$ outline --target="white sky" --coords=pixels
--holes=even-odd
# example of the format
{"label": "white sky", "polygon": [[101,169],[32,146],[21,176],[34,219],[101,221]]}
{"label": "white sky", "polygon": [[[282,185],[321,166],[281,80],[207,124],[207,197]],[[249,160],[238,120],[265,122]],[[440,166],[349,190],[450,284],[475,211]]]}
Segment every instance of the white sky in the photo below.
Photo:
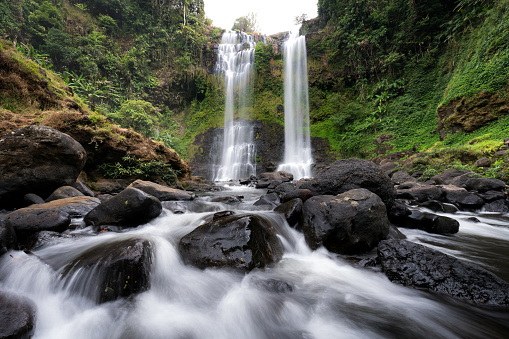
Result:
{"label": "white sky", "polygon": [[261,33],[269,35],[282,32],[295,30],[294,19],[304,13],[308,15],[308,19],[317,17],[317,6],[318,0],[215,0],[204,0],[205,8],[205,16],[213,20],[213,25],[225,29],[231,29],[235,20],[240,17],[252,12],[257,14],[257,22]]}

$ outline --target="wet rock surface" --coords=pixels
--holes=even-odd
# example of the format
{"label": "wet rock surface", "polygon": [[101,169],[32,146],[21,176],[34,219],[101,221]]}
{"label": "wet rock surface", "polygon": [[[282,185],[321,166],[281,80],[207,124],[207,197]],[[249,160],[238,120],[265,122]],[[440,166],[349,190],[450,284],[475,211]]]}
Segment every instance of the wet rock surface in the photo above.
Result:
{"label": "wet rock surface", "polygon": [[5,253],[11,249],[16,249],[17,245],[17,238],[14,230],[12,226],[7,224],[6,217],[0,214],[0,255]]}
{"label": "wet rock surface", "polygon": [[18,339],[19,338],[31,338],[35,329],[36,321],[36,307],[34,303],[28,299],[5,291],[0,291],[0,338]]}
{"label": "wet rock surface", "polygon": [[386,208],[381,198],[366,189],[356,189],[334,196],[328,195],[316,196],[304,202],[302,228],[307,243],[313,250],[323,245],[331,252],[343,254],[359,253],[367,251],[375,247],[379,241],[385,238],[389,231],[389,221],[387,217]]}
{"label": "wet rock surface", "polygon": [[86,153],[81,144],[66,134],[45,126],[32,125],[27,127],[18,129],[8,133],[0,138],[0,206],[14,207],[23,205],[23,198],[26,194],[31,193],[46,197],[59,187],[73,184],[84,166],[86,159]]}
{"label": "wet rock surface", "polygon": [[150,181],[136,180],[129,187],[138,189],[142,191],[155,197],[161,201],[179,201],[192,200],[195,198],[195,194],[191,192],[187,192],[183,190],[168,187],[151,182]]}
{"label": "wet rock surface", "polygon": [[96,226],[105,225],[116,225],[126,227],[134,227],[147,222],[158,216],[162,211],[162,206],[160,201],[155,197],[135,188],[128,188],[117,195],[102,203],[87,214],[84,219],[87,224]]}
{"label": "wet rock surface", "polygon": [[[152,264],[152,245],[148,240],[140,239],[125,239],[112,242],[108,242],[91,247],[67,264],[62,271],[62,279],[76,291],[80,291],[84,295],[99,303],[111,301],[145,291],[150,287],[150,271]],[[80,279],[80,275],[94,269],[93,279]]]}
{"label": "wet rock surface", "polygon": [[67,212],[49,209],[43,209],[23,208],[6,215],[6,221],[7,227],[12,227],[16,233],[17,239],[21,244],[25,243],[29,236],[44,230],[58,232],[62,232],[66,230],[70,224],[71,220],[71,216]]}
{"label": "wet rock surface", "polygon": [[84,196],[85,195],[75,188],[71,186],[64,186],[57,188],[47,199],[46,197],[46,202],[54,201],[55,200],[67,198],[80,196]]}
{"label": "wet rock surface", "polygon": [[482,304],[509,305],[509,284],[488,271],[476,265],[461,261],[453,257],[419,244],[412,243],[404,240],[383,240],[378,247],[378,259],[385,275],[392,281],[407,286],[426,289]]}
{"label": "wet rock surface", "polygon": [[294,228],[298,228],[300,220],[301,220],[303,207],[303,203],[301,199],[297,198],[289,201],[278,206],[274,210],[274,212],[282,213],[290,226]]}
{"label": "wet rock surface", "polygon": [[362,188],[369,190],[379,196],[389,209],[394,202],[395,196],[395,190],[392,181],[383,171],[381,167],[370,161],[358,159],[343,159],[332,163],[328,168],[317,174],[315,178],[304,182],[299,188],[304,189],[308,189],[315,195],[336,195],[353,189]]}
{"label": "wet rock surface", "polygon": [[234,215],[222,217],[216,220],[198,227],[192,232],[183,237],[180,241],[178,247],[184,263],[204,269],[208,267],[220,267],[231,268],[243,271],[249,271],[255,268],[261,268],[279,261],[282,257],[284,249],[282,244],[277,235],[275,227],[266,219],[260,216],[247,214],[248,215]]}
{"label": "wet rock surface", "polygon": [[415,229],[420,229],[425,231],[429,233],[442,234],[453,234],[459,232],[459,222],[456,220],[445,216],[441,216],[429,213],[413,210],[410,215],[405,216],[395,219],[390,220],[400,227]]}

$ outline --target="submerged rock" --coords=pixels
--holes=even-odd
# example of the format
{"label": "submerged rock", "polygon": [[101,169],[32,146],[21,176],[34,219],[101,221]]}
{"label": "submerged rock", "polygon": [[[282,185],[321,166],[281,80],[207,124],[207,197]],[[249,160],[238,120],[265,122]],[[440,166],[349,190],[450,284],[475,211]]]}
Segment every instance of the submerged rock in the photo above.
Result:
{"label": "submerged rock", "polygon": [[392,281],[407,286],[419,288],[425,288],[440,293],[444,293],[457,298],[466,299],[477,303],[503,305],[509,305],[509,284],[488,271],[474,264],[463,262],[453,257],[428,247],[403,240],[386,240],[381,242],[378,247],[378,259],[381,264],[383,273]]}
{"label": "submerged rock", "polygon": [[33,125],[12,131],[0,138],[0,205],[8,207],[23,206],[23,197],[28,193],[33,193],[43,197],[47,196],[60,186],[71,185],[75,182],[86,161],[86,153],[82,145],[68,135],[51,128],[43,126]]}
{"label": "submerged rock", "polygon": [[279,261],[283,254],[283,246],[276,233],[275,227],[266,219],[257,215],[238,215],[226,216],[198,227],[192,232],[183,237],[179,244],[179,251],[183,259],[184,263],[204,269],[208,267],[223,267],[232,268],[244,271],[249,271],[255,268],[261,268]]}
{"label": "submerged rock", "polygon": [[112,242],[107,242],[91,247],[67,264],[62,271],[62,276],[67,286],[99,303],[115,300],[148,290],[150,286],[150,273],[152,262],[152,245],[148,240],[140,239],[125,239]]}
{"label": "submerged rock", "polygon": [[162,208],[161,202],[155,197],[133,187],[126,189],[117,195],[108,200],[103,202],[87,214],[84,219],[87,225],[92,225],[96,226],[105,225],[117,225],[125,227],[134,227],[146,223],[151,220],[160,215]]}
{"label": "submerged rock", "polygon": [[308,189],[315,195],[337,195],[353,189],[364,188],[374,193],[380,197],[389,210],[394,203],[395,195],[395,190],[392,181],[383,171],[380,166],[370,161],[358,159],[343,159],[335,162],[323,171],[317,174],[315,178],[302,183],[299,188],[304,189]]}
{"label": "submerged rock", "polygon": [[385,239],[389,231],[389,221],[387,217],[386,208],[382,200],[375,194],[365,189],[356,189],[334,196],[328,195],[316,196],[304,202],[302,229],[307,243],[313,250],[323,245],[331,252],[343,254],[359,253],[368,251],[376,246],[380,240]]}
{"label": "submerged rock", "polygon": [[0,338],[31,338],[35,329],[36,315],[36,306],[31,300],[8,292],[0,291]]}

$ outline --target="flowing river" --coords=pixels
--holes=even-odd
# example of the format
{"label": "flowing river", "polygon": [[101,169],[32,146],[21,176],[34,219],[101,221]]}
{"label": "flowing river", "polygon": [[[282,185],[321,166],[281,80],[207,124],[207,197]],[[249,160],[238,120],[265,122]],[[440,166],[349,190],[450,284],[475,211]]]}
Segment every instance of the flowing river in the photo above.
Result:
{"label": "flowing river", "polygon": [[[38,307],[35,338],[124,338],[233,338],[505,338],[509,337],[509,309],[475,305],[445,296],[392,284],[380,271],[358,267],[355,259],[338,256],[323,249],[311,251],[305,243],[303,235],[291,228],[279,214],[252,206],[264,191],[249,188],[232,187],[213,196],[243,195],[243,203],[232,205],[211,202],[212,193],[204,194],[194,201],[177,203],[188,212],[176,215],[165,209],[160,217],[147,224],[118,233],[107,232],[96,235],[91,228],[73,230],[74,238],[63,239],[37,249],[30,256],[21,251],[10,251],[0,259],[0,289],[26,296],[33,300]],[[221,269],[202,270],[183,264],[177,250],[178,241],[216,212],[224,210],[261,214],[277,223],[286,253],[280,262],[266,269],[254,270],[247,274]],[[87,290],[96,286],[92,270],[75,275],[79,281],[65,284],[60,277],[61,267],[91,247],[125,238],[148,239],[152,245],[151,289],[132,297],[98,305],[88,297]],[[449,216],[460,220],[460,232],[453,236],[439,236],[415,230],[402,230],[410,239],[487,268],[505,280],[509,280],[509,215],[459,213]],[[480,221],[471,221],[474,216]]]}

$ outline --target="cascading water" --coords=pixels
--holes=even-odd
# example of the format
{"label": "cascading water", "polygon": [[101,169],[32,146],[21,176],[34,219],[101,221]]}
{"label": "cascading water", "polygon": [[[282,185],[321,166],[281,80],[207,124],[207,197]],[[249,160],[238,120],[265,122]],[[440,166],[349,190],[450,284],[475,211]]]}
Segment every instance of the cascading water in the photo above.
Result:
{"label": "cascading water", "polygon": [[[253,126],[247,119],[247,109],[253,106],[252,100],[253,96],[253,75],[255,44],[253,37],[244,33],[230,32],[223,33],[221,44],[219,46],[216,73],[224,75],[226,95],[225,104],[223,145],[221,162],[214,177],[214,181],[224,181],[246,177],[256,173],[256,150],[253,140]],[[240,119],[235,120],[236,116]]]}
{"label": "cascading water", "polygon": [[[507,308],[487,308],[436,294],[404,287],[390,282],[382,273],[361,267],[323,249],[312,251],[306,245],[303,234],[289,227],[282,215],[272,211],[257,211],[253,203],[264,191],[246,188],[231,188],[227,191],[213,193],[216,197],[240,194],[245,197],[244,204],[228,205],[210,201],[212,197],[202,196],[193,201],[178,202],[187,208],[186,214],[174,214],[167,210],[159,217],[148,224],[118,233],[110,232],[96,234],[91,227],[75,231],[27,254],[22,251],[10,251],[0,257],[0,291],[7,291],[28,297],[37,304],[37,320],[34,338],[68,339],[165,338],[223,339],[306,338],[506,338],[509,334],[509,313]],[[211,218],[214,213],[227,209],[242,213],[258,214],[277,223],[286,250],[281,262],[264,269],[256,269],[246,274],[224,269],[199,269],[183,264],[177,249],[180,238]],[[98,304],[91,297],[98,285],[95,267],[84,268],[76,273],[76,281],[65,283],[61,268],[87,251],[100,247],[109,248],[120,241],[139,238],[151,242],[152,260],[149,289],[129,298]],[[409,238],[450,252],[458,257],[484,266],[507,278],[509,273],[506,262],[509,239],[508,216],[476,215],[481,221],[476,223],[469,219],[470,215],[453,214],[460,222],[460,232],[454,236],[433,235],[423,231],[402,229]]]}
{"label": "cascading water", "polygon": [[307,73],[307,61],[305,37],[291,32],[288,39],[284,44],[284,79],[285,143],[284,159],[283,163],[279,165],[278,169],[292,173],[295,179],[310,177],[312,176],[311,166],[313,162],[310,139],[309,122],[308,76]]}

